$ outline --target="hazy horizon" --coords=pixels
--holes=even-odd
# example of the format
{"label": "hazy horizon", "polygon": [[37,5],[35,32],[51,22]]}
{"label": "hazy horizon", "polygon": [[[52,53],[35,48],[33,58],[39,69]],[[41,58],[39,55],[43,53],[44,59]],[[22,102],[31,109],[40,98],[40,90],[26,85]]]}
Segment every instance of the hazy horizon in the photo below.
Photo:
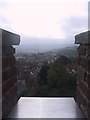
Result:
{"label": "hazy horizon", "polygon": [[2,28],[20,35],[21,37],[21,43],[19,44],[27,44],[25,43],[35,44],[39,43],[44,44],[58,44],[63,43],[72,44],[74,41],[74,37],[75,35],[85,31],[88,30],[88,0],[77,0],[79,1],[73,0],[52,0],[54,1],[48,0],[41,0],[43,1],[37,0],[0,0],[0,27]]}
{"label": "hazy horizon", "polygon": [[53,43],[45,43],[47,44],[43,43],[33,43],[29,44],[31,43],[27,43],[25,44],[21,44],[18,46],[13,46],[16,48],[16,52],[19,53],[21,52],[26,53],[40,52],[50,51],[64,48],[68,47],[72,47],[77,46],[75,44],[65,43],[58,43],[60,44],[56,43],[57,44]]}

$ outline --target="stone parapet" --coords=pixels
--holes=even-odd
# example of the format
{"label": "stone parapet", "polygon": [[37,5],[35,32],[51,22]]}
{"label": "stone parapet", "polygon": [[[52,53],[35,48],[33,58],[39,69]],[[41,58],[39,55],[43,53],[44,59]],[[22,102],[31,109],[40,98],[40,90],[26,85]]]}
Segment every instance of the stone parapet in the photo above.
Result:
{"label": "stone parapet", "polygon": [[18,98],[17,97],[17,85],[16,87],[17,79],[17,73],[16,60],[14,55],[15,53],[15,47],[14,49],[13,45],[19,45],[20,41],[20,36],[16,34],[10,32],[2,29],[0,29],[0,38],[2,41],[1,48],[2,46],[2,54],[1,52],[2,56],[2,118],[6,118],[6,117],[13,107],[15,103],[16,103]]}
{"label": "stone parapet", "polygon": [[1,29],[0,30],[0,31],[2,35],[2,44],[3,46],[12,45],[19,45],[20,41],[20,36],[11,32]]}
{"label": "stone parapet", "polygon": [[90,31],[86,31],[88,32],[81,33],[75,36],[75,44],[82,44],[80,45],[84,44],[85,45],[86,44],[90,44]]}
{"label": "stone parapet", "polygon": [[80,45],[77,49],[78,56],[77,61],[78,65],[77,70],[77,90],[76,94],[77,92],[76,100],[79,106],[85,117],[86,118],[90,118],[90,31],[89,31],[82,33],[75,36],[75,44],[80,44]]}

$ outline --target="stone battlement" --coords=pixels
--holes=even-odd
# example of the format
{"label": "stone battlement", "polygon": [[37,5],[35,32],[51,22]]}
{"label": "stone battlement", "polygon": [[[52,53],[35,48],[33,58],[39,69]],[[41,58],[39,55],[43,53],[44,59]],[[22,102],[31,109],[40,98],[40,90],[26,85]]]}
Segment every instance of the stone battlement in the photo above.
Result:
{"label": "stone battlement", "polygon": [[[12,33],[2,29],[0,29],[0,64],[0,91],[2,91],[2,94],[0,92],[0,97],[2,96],[2,118],[6,118],[9,112],[10,112],[17,101],[18,100],[17,95],[17,89],[16,85],[17,79],[17,71],[16,60],[14,55],[15,53],[15,47],[14,49],[13,45],[19,45],[20,41],[20,36],[16,34]],[[77,70],[77,85],[76,100],[79,106],[85,117],[86,118],[90,118],[90,31],[84,33],[82,33],[75,36],[75,44],[79,44],[81,45],[77,48],[78,56],[77,61],[78,65]],[[0,98],[0,103],[1,103],[1,99]],[[0,114],[1,116],[1,112]]]}
{"label": "stone battlement", "polygon": [[77,94],[76,99],[79,106],[81,110],[86,118],[90,118],[90,31],[87,32],[83,33],[82,33],[78,35],[75,36],[75,44],[79,44],[81,45],[77,48],[78,56],[77,61],[78,65],[77,70]]}
{"label": "stone battlement", "polygon": [[17,89],[16,85],[17,79],[17,69],[15,55],[14,57],[15,51],[15,47],[14,49],[13,45],[19,45],[20,41],[20,36],[16,34],[12,33],[2,29],[0,29],[0,40],[2,41],[1,43],[2,51],[1,55],[2,53],[2,118],[5,118],[11,110],[16,102],[17,102]]}

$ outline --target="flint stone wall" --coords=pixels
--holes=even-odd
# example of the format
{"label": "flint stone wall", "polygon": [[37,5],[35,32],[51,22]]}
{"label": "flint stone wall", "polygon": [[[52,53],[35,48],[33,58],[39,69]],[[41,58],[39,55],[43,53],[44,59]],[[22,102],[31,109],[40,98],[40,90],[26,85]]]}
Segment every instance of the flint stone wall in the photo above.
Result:
{"label": "flint stone wall", "polygon": [[90,118],[90,31],[86,31],[88,32],[82,33],[80,34],[75,36],[75,44],[79,44],[81,45],[77,48],[78,56],[77,61],[78,65],[77,70],[77,93],[76,100],[79,106],[85,117],[86,118]]}
{"label": "flint stone wall", "polygon": [[16,34],[12,33],[2,29],[0,29],[0,37],[2,41],[2,118],[6,118],[6,117],[13,107],[14,105],[17,101],[17,89],[16,85],[17,81],[17,73],[16,60],[14,55],[15,53],[15,47],[14,49],[13,45],[19,45],[20,41],[20,36]]}

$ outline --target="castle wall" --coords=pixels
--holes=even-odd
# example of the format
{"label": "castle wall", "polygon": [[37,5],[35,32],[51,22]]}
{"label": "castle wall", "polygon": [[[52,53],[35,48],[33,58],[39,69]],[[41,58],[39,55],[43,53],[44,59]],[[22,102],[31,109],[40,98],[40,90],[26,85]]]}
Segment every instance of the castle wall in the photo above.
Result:
{"label": "castle wall", "polygon": [[20,40],[20,36],[16,34],[6,31],[2,29],[0,29],[0,38],[2,42],[2,46],[1,44],[2,50],[2,66],[1,64],[2,68],[2,80],[0,79],[2,86],[2,118],[5,118],[13,107],[14,105],[17,101],[17,89],[16,85],[17,81],[17,73],[16,60],[14,54],[15,56],[15,47],[14,49],[13,45],[19,45]]}
{"label": "castle wall", "polygon": [[78,63],[77,72],[77,87],[76,100],[79,106],[85,117],[86,118],[90,118],[90,31],[87,32],[83,33],[82,33],[78,35],[75,36],[75,44],[80,44],[80,45],[77,50],[78,54],[77,63]]}

